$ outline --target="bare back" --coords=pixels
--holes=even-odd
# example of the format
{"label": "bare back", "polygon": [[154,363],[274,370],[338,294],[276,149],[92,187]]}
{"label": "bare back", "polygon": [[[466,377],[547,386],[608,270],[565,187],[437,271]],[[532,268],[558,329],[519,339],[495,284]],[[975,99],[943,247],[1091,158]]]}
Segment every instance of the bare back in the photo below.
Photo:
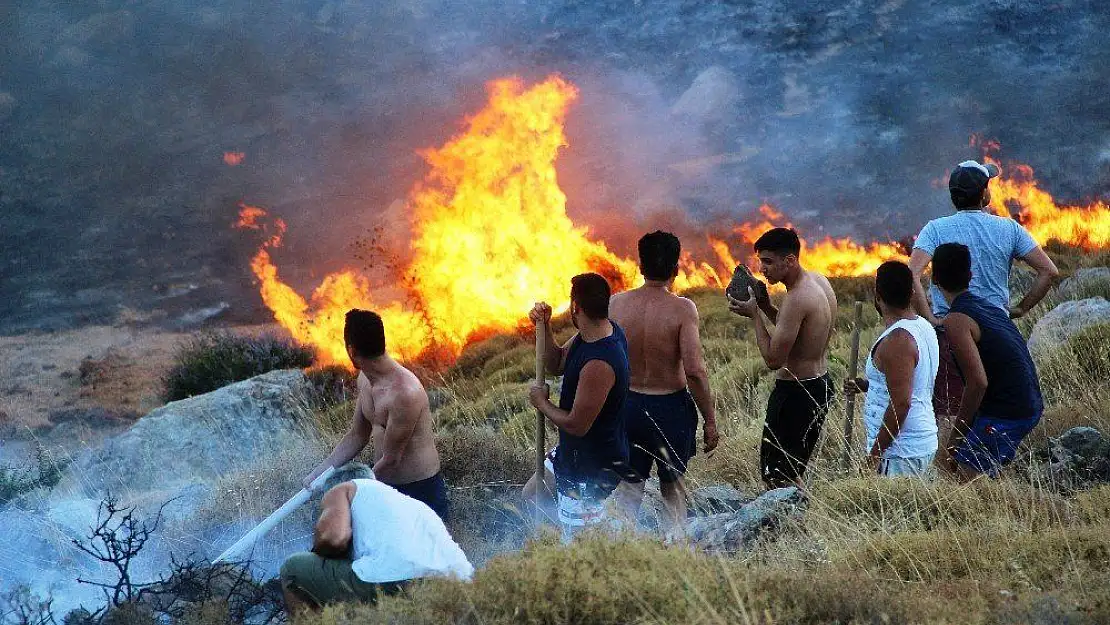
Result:
{"label": "bare back", "polygon": [[610,318],[623,328],[628,342],[628,352],[631,371],[630,390],[644,394],[667,394],[686,388],[687,382],[682,356],[682,332],[684,324],[692,324],[696,338],[697,322],[697,310],[692,301],[675,295],[660,286],[647,285],[613,296],[610,303]]}
{"label": "bare back", "polygon": [[833,331],[837,306],[836,296],[827,278],[813,271],[804,271],[802,277],[794,287],[788,290],[779,314],[780,324],[785,315],[800,319],[797,336],[787,357],[786,365],[778,370],[776,375],[780,380],[810,379],[827,373],[829,345]]}
{"label": "bare back", "polygon": [[440,459],[435,445],[433,427],[426,391],[416,376],[398,364],[394,372],[373,384],[361,372],[358,378],[358,412],[372,424],[373,459],[377,468],[388,453],[390,461],[376,470],[377,478],[386,484],[401,485],[433,477],[440,471]]}

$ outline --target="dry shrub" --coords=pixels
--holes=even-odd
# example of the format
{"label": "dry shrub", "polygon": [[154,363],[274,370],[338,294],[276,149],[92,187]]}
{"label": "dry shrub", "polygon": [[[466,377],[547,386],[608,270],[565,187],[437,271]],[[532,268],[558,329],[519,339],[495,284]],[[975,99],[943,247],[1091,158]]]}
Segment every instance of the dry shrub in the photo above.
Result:
{"label": "dry shrub", "polygon": [[439,427],[444,428],[480,425],[489,425],[495,427],[516,415],[535,412],[528,399],[528,384],[512,383],[488,385],[485,393],[474,399],[469,399],[461,394],[437,411],[436,415]]}
{"label": "dry shrub", "polygon": [[439,433],[437,444],[441,459],[441,471],[451,486],[472,486],[482,484],[507,483],[522,486],[532,473],[532,457],[528,452],[510,443],[507,439],[489,427],[461,427]]}

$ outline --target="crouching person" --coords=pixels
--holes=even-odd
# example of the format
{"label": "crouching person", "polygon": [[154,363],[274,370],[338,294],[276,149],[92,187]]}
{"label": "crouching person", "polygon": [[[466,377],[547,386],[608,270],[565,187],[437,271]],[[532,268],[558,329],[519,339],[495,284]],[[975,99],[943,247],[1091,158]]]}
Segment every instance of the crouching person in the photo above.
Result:
{"label": "crouching person", "polygon": [[932,258],[933,278],[950,308],[943,322],[965,384],[960,406],[950,437],[939,455],[938,464],[963,480],[969,480],[981,474],[997,477],[1000,469],[1012,461],[1019,445],[1040,420],[1043,410],[1043,400],[1035,367],[1025,341],[1007,311],[970,292],[969,286],[974,270],[969,249],[964,245],[949,243],[938,246]]}
{"label": "crouching person", "polygon": [[867,393],[864,408],[869,466],[880,475],[933,477],[932,465],[938,446],[938,432],[932,402],[933,391],[939,363],[938,342],[933,324],[915,313],[912,302],[914,276],[908,266],[895,260],[880,265],[876,275],[875,304],[885,328],[870,350],[865,367],[866,379],[846,380],[845,391],[850,394],[863,390]]}
{"label": "crouching person", "polygon": [[375,602],[379,595],[396,593],[410,580],[431,576],[452,576],[466,580],[472,576],[473,568],[436,513],[425,504],[373,479],[358,479],[339,484],[326,493],[321,504],[321,514],[315,528],[312,551],[293,555],[281,566],[280,577],[287,610],[291,616],[307,608],[318,608],[334,602]]}

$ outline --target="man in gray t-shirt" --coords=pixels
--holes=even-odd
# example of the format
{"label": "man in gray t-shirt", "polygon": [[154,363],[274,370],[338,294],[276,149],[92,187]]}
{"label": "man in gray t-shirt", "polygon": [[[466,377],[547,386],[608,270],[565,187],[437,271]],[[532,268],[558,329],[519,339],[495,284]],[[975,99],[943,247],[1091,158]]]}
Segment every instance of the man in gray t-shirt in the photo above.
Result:
{"label": "man in gray t-shirt", "polygon": [[[1057,267],[1024,227],[1014,220],[984,212],[991,199],[989,181],[1000,173],[997,166],[969,160],[959,164],[950,175],[949,191],[957,213],[927,222],[916,239],[909,264],[915,278],[914,291],[914,309],[936,326],[948,311],[948,304],[934,285],[930,287],[932,307],[926,300],[922,283],[922,275],[938,245],[957,242],[968,247],[972,258],[972,276],[969,292],[1008,312],[1012,319],[1022,316],[1043,299],[1059,274]],[[941,364],[937,379],[937,396],[933,404],[938,415],[955,415],[964,386],[950,356],[945,337],[940,336]],[[1021,259],[1037,272],[1031,288],[1017,304],[1010,304],[1009,276],[1013,259]]]}

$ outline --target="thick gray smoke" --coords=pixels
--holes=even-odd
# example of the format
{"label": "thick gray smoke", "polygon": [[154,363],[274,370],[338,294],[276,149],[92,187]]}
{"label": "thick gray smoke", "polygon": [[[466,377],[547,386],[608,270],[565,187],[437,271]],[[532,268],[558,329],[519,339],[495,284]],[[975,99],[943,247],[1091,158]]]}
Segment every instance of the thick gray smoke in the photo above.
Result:
{"label": "thick gray smoke", "polygon": [[[709,3],[690,0],[493,2],[309,0],[187,0],[175,3],[146,0],[8,0],[0,13],[0,333],[134,317],[173,325],[189,312],[228,301],[227,321],[264,319],[247,264],[258,240],[230,229],[240,200],[265,207],[289,222],[290,234],[278,260],[285,278],[305,290],[325,271],[359,260],[352,240],[376,226],[403,231],[403,218],[385,211],[424,171],[415,149],[441,144],[484,99],[484,81],[513,72],[534,80],[557,70],[580,86],[583,95],[568,124],[570,147],[559,164],[572,213],[620,248],[661,212],[685,211],[695,221],[748,218],[763,200],[776,204],[806,233],[896,238],[915,233],[925,219],[950,210],[940,181],[954,162],[980,154],[967,143],[973,132],[1001,141],[1004,157],[1031,164],[1056,196],[1077,201],[1106,193],[1110,180],[1110,49],[1104,44],[1110,16],[1097,0],[1032,3],[1011,0],[850,2],[753,0]],[[244,152],[244,163],[232,168],[223,162],[224,152]],[[682,96],[696,80],[704,87]]]}

